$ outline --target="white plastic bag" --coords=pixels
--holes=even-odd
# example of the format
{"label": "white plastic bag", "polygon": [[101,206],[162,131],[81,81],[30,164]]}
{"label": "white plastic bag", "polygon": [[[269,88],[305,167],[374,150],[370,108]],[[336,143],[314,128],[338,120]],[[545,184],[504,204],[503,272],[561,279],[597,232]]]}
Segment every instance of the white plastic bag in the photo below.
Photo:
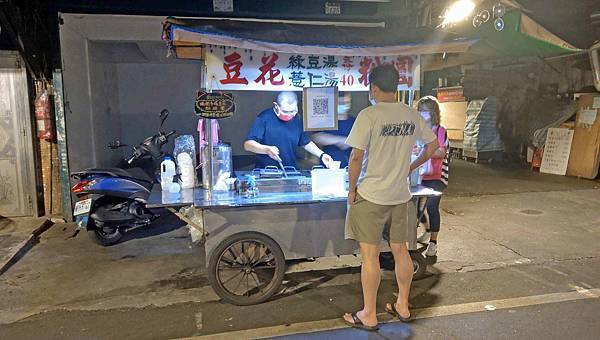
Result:
{"label": "white plastic bag", "polygon": [[196,173],[195,142],[192,135],[183,135],[176,138],[175,141],[174,155],[177,163],[178,173],[180,176],[181,189],[192,188],[196,187]]}

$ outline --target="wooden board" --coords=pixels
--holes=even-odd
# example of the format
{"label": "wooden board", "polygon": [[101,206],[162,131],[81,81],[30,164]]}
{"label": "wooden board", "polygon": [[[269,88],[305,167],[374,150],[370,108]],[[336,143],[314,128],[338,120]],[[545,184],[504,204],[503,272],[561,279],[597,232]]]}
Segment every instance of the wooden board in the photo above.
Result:
{"label": "wooden board", "polygon": [[[567,175],[580,177],[589,179],[593,179],[597,177],[600,163],[600,109],[596,109],[597,117],[594,124],[590,126],[585,126],[577,123],[575,129],[568,166],[567,171]],[[577,106],[578,108],[577,119],[578,123],[583,110],[592,108],[594,97],[598,97],[598,95],[582,95],[579,99]]]}
{"label": "wooden board", "polygon": [[466,113],[468,104],[465,100],[461,102],[452,102],[440,103],[441,117],[441,125],[447,129],[448,133],[448,138],[451,140],[463,140],[463,136],[466,119]]}
{"label": "wooden board", "polygon": [[[464,137],[464,130],[462,129],[447,129],[448,139],[452,141],[463,141]],[[462,148],[462,144],[461,142],[461,146]]]}

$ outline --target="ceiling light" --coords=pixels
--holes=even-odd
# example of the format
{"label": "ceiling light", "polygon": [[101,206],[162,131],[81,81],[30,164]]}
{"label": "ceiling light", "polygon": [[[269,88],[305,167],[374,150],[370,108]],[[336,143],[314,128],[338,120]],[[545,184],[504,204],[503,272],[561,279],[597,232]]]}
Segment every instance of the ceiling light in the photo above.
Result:
{"label": "ceiling light", "polygon": [[464,20],[468,18],[475,8],[475,3],[471,0],[458,0],[446,10],[443,16],[443,20],[440,26],[445,27],[457,23]]}

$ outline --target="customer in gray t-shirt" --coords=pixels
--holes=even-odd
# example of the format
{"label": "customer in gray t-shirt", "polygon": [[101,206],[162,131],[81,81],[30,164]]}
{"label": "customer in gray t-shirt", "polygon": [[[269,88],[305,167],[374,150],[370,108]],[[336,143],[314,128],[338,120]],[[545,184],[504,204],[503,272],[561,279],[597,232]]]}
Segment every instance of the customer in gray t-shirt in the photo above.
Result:
{"label": "customer in gray t-shirt", "polygon": [[[408,307],[408,299],[413,271],[412,261],[408,252],[407,243],[408,228],[417,226],[407,224],[407,203],[411,198],[408,182],[410,172],[426,162],[438,147],[437,139],[417,111],[395,100],[399,78],[398,72],[393,65],[385,64],[372,69],[369,76],[370,86],[370,97],[375,101],[374,105],[361,111],[358,116],[346,143],[353,148],[349,163],[349,179],[348,212],[346,222],[346,238],[356,240],[359,244],[362,261],[361,278],[363,290],[364,308],[359,312],[344,315],[345,322],[353,327],[371,330],[377,330],[376,304],[377,292],[380,281],[380,271],[379,256],[383,230],[385,225],[390,225],[389,242],[396,264],[395,271],[399,289],[398,296],[395,302],[387,304],[386,310],[403,321],[409,321],[411,317]],[[415,162],[410,162],[412,150],[418,140],[426,145]]]}

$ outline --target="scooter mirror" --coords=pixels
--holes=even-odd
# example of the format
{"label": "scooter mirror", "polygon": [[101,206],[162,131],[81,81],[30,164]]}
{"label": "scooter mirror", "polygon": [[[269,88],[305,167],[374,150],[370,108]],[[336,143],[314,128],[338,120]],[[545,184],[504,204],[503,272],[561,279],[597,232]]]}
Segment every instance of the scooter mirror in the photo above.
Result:
{"label": "scooter mirror", "polygon": [[117,149],[119,148],[129,146],[126,144],[122,144],[120,140],[116,140],[114,141],[109,143],[108,146],[111,149]]}
{"label": "scooter mirror", "polygon": [[121,140],[117,140],[110,142],[108,145],[109,148],[112,149],[116,149],[122,146],[121,142],[119,141]]}
{"label": "scooter mirror", "polygon": [[163,109],[160,113],[159,118],[160,116],[161,121],[159,130],[159,132],[162,127],[169,114],[169,111],[167,109]]}

